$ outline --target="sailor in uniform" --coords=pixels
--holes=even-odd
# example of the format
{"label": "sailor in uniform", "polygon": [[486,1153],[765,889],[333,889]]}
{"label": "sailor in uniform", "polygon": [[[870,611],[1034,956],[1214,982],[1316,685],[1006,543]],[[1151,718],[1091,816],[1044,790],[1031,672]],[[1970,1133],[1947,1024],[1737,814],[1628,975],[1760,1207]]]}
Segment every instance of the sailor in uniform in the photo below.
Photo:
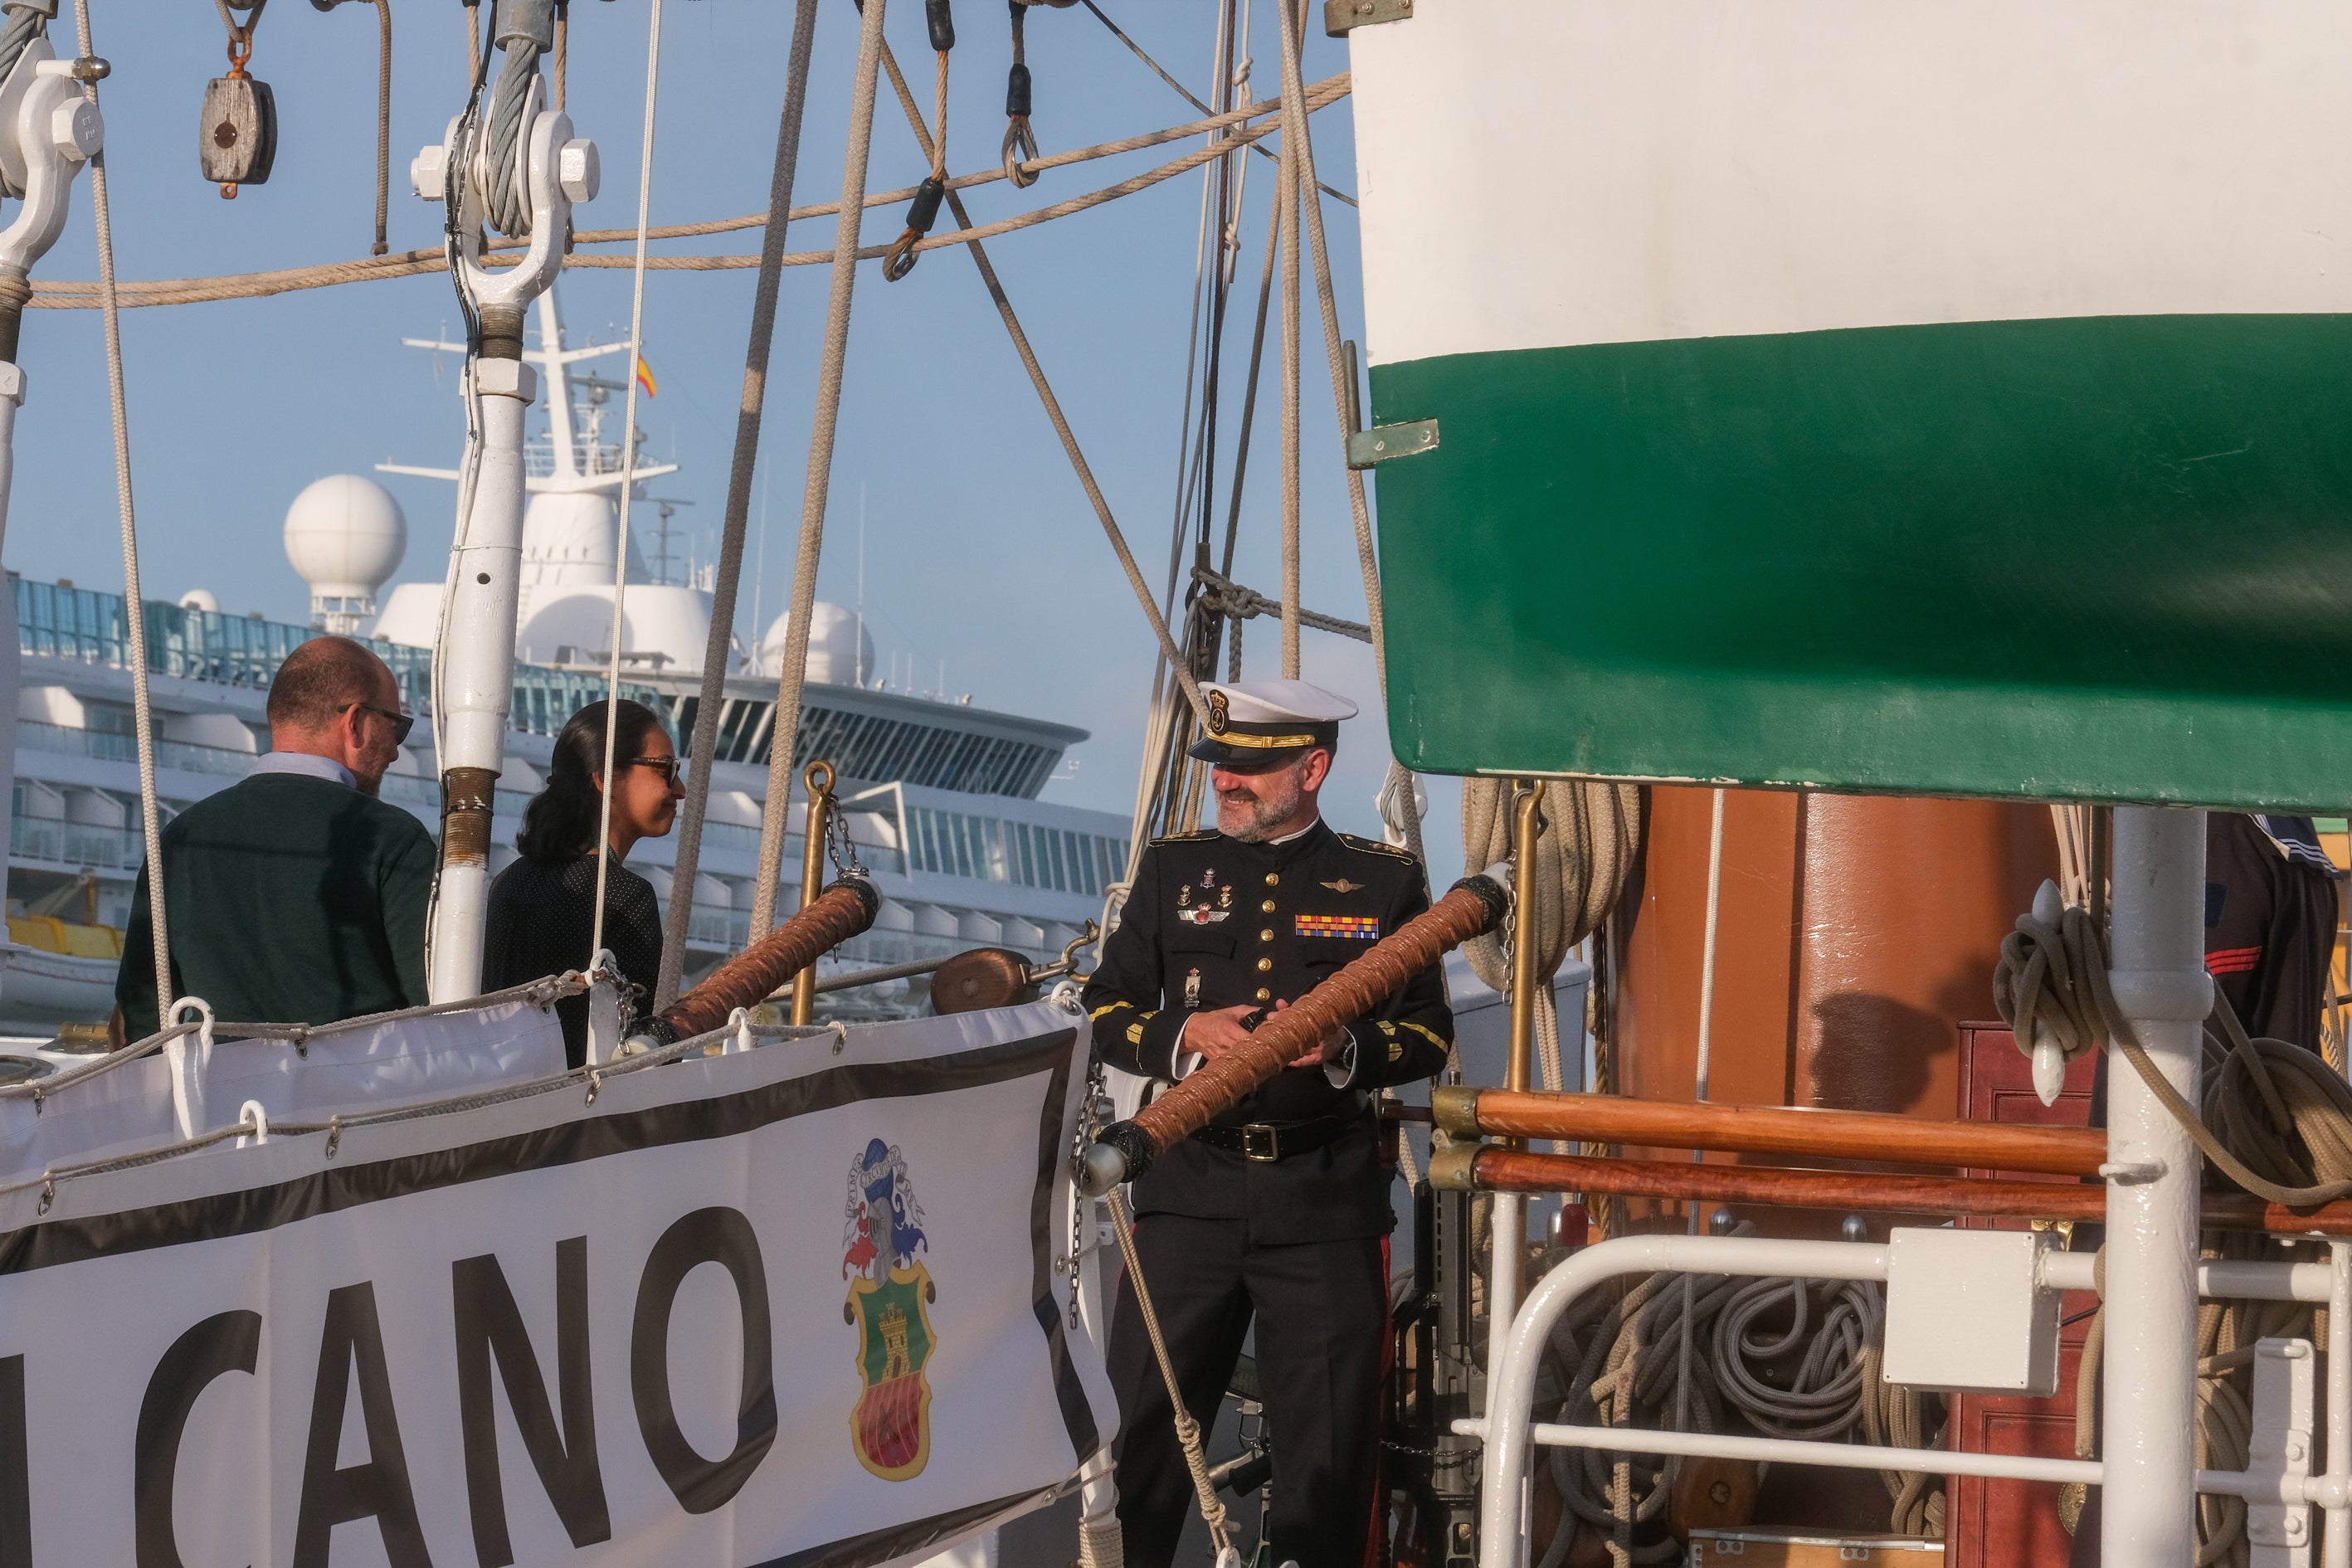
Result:
{"label": "sailor in uniform", "polygon": [[[1372,1512],[1387,1291],[1381,1241],[1394,1224],[1370,1091],[1435,1074],[1444,1062],[1453,1027],[1440,971],[1432,966],[1373,1015],[1354,1021],[1304,1061],[1158,1160],[1133,1188],[1137,1245],[1144,1277],[1190,1412],[1207,1432],[1255,1320],[1257,1376],[1272,1443],[1272,1559],[1310,1568],[1361,1568]],[[1102,1059],[1129,1072],[1171,1081],[1246,1038],[1250,1030],[1429,907],[1423,871],[1412,856],[1384,844],[1333,832],[1316,804],[1351,701],[1299,680],[1204,685],[1210,732],[1189,753],[1212,764],[1219,829],[1154,840],[1143,855],[1129,900],[1083,996]],[[1127,1561],[1139,1568],[1169,1565],[1193,1495],[1164,1384],[1131,1289],[1123,1289],[1114,1314],[1108,1363],[1121,1413],[1117,1476]]]}

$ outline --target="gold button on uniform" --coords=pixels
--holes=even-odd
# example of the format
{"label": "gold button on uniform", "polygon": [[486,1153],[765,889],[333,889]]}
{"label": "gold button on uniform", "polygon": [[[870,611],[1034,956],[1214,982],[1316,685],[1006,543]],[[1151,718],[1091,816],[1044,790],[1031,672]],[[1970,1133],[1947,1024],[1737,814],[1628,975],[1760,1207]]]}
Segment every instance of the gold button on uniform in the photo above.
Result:
{"label": "gold button on uniform", "polygon": [[1278,874],[1271,871],[1265,874],[1265,881],[1266,886],[1271,887],[1277,886],[1279,881]]}
{"label": "gold button on uniform", "polygon": [[1261,912],[1270,914],[1276,911],[1276,901],[1270,899],[1262,901]]}
{"label": "gold button on uniform", "polygon": [[1255,993],[1255,999],[1261,1003],[1270,1000],[1272,994],[1270,989],[1264,987],[1259,987]]}
{"label": "gold button on uniform", "polygon": [[1261,972],[1270,971],[1273,966],[1273,960],[1269,957],[1261,957],[1256,963],[1256,968]]}
{"label": "gold button on uniform", "polygon": [[1260,938],[1262,942],[1271,942],[1274,938],[1276,932],[1270,928],[1261,930]]}

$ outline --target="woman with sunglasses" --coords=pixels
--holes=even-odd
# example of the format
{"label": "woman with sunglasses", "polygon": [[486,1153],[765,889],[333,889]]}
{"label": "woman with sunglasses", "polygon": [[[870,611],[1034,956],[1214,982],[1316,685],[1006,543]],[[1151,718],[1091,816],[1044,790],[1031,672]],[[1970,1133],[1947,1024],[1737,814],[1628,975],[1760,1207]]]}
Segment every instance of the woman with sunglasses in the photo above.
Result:
{"label": "woman with sunglasses", "polygon": [[[521,856],[492,883],[486,923],[483,986],[489,991],[588,966],[593,937],[597,833],[604,813],[606,703],[598,701],[578,711],[557,736],[544,789],[529,803],[517,845]],[[622,700],[614,738],[603,946],[612,952],[630,996],[640,1005],[650,995],[664,950],[662,922],[653,887],[621,863],[638,840],[668,835],[684,795],[675,747],[656,714],[637,702]],[[585,1058],[587,997],[581,994],[556,1002],[568,1064],[580,1067]]]}

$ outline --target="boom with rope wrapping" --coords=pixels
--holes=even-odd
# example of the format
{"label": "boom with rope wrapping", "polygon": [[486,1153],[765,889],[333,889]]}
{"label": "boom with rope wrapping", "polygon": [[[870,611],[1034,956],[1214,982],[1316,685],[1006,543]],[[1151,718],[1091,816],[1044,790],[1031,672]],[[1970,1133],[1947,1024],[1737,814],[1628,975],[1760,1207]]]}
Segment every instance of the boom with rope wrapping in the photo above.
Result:
{"label": "boom with rope wrapping", "polygon": [[1376,944],[1280,1012],[1267,1016],[1246,1043],[1209,1061],[1128,1121],[1107,1126],[1084,1155],[1079,1185],[1091,1197],[1143,1175],[1158,1157],[1236,1105],[1352,1019],[1362,1017],[1454,947],[1499,925],[1510,907],[1509,870],[1501,865],[1457,882],[1434,906]]}

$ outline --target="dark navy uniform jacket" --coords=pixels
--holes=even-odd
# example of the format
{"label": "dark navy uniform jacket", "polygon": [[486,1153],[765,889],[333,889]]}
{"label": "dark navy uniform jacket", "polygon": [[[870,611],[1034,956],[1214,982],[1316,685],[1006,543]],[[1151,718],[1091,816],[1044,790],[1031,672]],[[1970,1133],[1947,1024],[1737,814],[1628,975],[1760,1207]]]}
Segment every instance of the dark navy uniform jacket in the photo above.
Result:
{"label": "dark navy uniform jacket", "polygon": [[[1281,844],[1247,844],[1212,831],[1154,840],[1146,849],[1129,900],[1083,996],[1097,1053],[1110,1065],[1147,1077],[1171,1078],[1180,1031],[1194,1012],[1294,1000],[1429,907],[1421,866],[1411,855],[1382,844],[1337,833],[1322,823]],[[1385,1235],[1393,1221],[1369,1090],[1433,1076],[1443,1067],[1454,1028],[1440,969],[1432,967],[1372,1015],[1349,1026],[1353,1047],[1344,1066],[1291,1068],[1217,1122],[1292,1124],[1336,1115],[1353,1123],[1334,1142],[1267,1163],[1189,1140],[1161,1157],[1134,1187],[1137,1212],[1248,1220],[1253,1242],[1276,1244]]]}

